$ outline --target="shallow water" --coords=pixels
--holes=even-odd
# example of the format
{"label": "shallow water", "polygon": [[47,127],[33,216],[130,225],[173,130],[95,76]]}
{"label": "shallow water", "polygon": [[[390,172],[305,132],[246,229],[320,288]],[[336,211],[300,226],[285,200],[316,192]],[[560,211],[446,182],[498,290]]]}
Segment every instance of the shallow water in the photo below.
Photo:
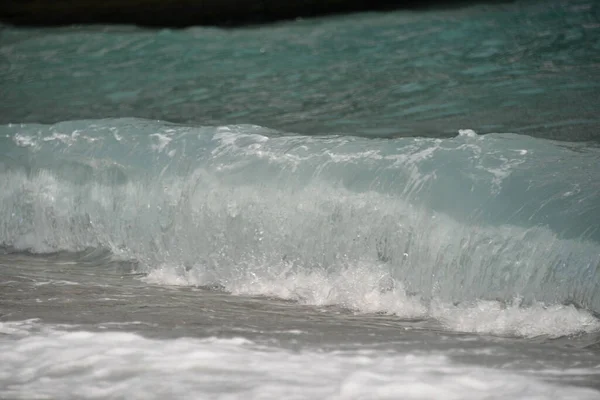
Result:
{"label": "shallow water", "polygon": [[599,137],[600,7],[595,2],[574,0],[567,2],[521,2],[442,9],[359,14],[226,30],[196,27],[183,30],[153,30],[130,27],[0,28],[0,398],[232,398],[583,399],[600,399],[600,156]]}
{"label": "shallow water", "polygon": [[[131,273],[131,265],[116,263],[106,265],[91,253],[74,258],[71,254],[51,257],[6,255],[2,259],[2,289],[3,319],[15,320],[0,324],[1,340],[0,394],[9,398],[29,398],[34,394],[42,398],[118,398],[122,396],[137,398],[160,398],[164,396],[187,398],[222,398],[226,397],[271,398],[286,396],[297,398],[419,398],[496,398],[538,396],[542,398],[598,398],[599,374],[598,334],[579,335],[567,340],[533,337],[529,339],[453,332],[433,318],[403,319],[388,315],[354,312],[337,306],[317,307],[265,297],[235,296],[208,288],[149,285],[138,275]],[[567,309],[559,317],[546,312],[546,323],[559,325],[569,319]],[[504,316],[508,320],[517,318],[517,309]],[[27,319],[35,315],[42,319]]]}

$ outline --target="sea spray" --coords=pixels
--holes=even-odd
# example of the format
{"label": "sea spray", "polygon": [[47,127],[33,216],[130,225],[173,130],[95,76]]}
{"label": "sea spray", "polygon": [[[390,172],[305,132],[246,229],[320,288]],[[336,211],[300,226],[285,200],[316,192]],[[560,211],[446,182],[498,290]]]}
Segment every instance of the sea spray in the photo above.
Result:
{"label": "sea spray", "polygon": [[35,252],[80,251],[89,248],[107,249],[117,256],[136,261],[151,278],[180,276],[181,282],[197,285],[218,285],[232,292],[275,295],[316,304],[337,303],[360,310],[402,313],[395,304],[403,303],[408,316],[433,314],[431,302],[512,301],[519,297],[523,304],[572,304],[597,312],[600,308],[598,270],[600,266],[598,161],[600,154],[597,149],[508,134],[480,135],[471,132],[449,139],[402,138],[390,140],[349,137],[312,137],[293,135],[252,126],[196,127],[130,120],[78,121],[53,125],[12,125],[1,127],[2,159],[0,243],[6,248]]}

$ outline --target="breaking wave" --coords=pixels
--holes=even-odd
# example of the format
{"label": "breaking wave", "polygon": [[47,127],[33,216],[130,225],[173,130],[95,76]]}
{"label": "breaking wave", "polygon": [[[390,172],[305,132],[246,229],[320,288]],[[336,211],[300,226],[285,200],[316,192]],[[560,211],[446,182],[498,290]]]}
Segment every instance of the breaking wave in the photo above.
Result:
{"label": "breaking wave", "polygon": [[[191,127],[144,120],[122,119],[66,122],[54,125],[5,125],[0,128],[0,243],[6,250],[45,253],[100,248],[109,250],[116,257],[135,260],[151,283],[219,286],[234,293],[278,296],[313,304],[338,304],[365,312],[388,312],[411,318],[434,317],[451,329],[525,336],[575,334],[599,329],[599,321],[591,314],[600,310],[600,150],[594,146],[551,141],[510,134],[479,135],[467,129],[450,139],[403,138],[395,139],[371,139],[342,136],[298,136],[254,126]],[[535,322],[540,310],[549,323]]]}

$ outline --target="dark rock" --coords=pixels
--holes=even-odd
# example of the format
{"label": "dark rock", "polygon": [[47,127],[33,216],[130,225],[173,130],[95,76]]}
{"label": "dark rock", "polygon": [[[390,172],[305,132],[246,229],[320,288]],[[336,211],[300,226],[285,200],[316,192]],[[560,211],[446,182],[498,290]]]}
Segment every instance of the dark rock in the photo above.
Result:
{"label": "dark rock", "polygon": [[159,26],[182,27],[194,25],[210,25],[229,26],[268,22],[338,13],[372,10],[386,10],[398,8],[428,7],[435,4],[454,5],[465,2],[448,0],[444,2],[432,0],[425,1],[409,0],[3,0],[0,9],[0,20],[5,23],[31,25],[56,25],[102,23],[109,24],[135,24],[143,26]]}

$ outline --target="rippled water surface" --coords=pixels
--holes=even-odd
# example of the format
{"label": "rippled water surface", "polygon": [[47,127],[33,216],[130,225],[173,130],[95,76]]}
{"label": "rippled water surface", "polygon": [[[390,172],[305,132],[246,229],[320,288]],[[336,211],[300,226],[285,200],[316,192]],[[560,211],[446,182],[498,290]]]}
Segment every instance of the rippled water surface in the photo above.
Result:
{"label": "rippled water surface", "polygon": [[229,30],[197,28],[182,30],[144,30],[127,27],[42,29],[18,30],[4,27],[0,44],[3,101],[0,105],[0,123],[49,122],[100,117],[139,117],[202,125],[248,123],[305,134],[336,133],[375,136],[450,136],[466,126],[479,132],[520,132],[543,137],[569,140],[598,139],[598,114],[600,71],[600,13],[597,1],[523,2],[410,12],[376,13],[283,23],[269,26]]}

